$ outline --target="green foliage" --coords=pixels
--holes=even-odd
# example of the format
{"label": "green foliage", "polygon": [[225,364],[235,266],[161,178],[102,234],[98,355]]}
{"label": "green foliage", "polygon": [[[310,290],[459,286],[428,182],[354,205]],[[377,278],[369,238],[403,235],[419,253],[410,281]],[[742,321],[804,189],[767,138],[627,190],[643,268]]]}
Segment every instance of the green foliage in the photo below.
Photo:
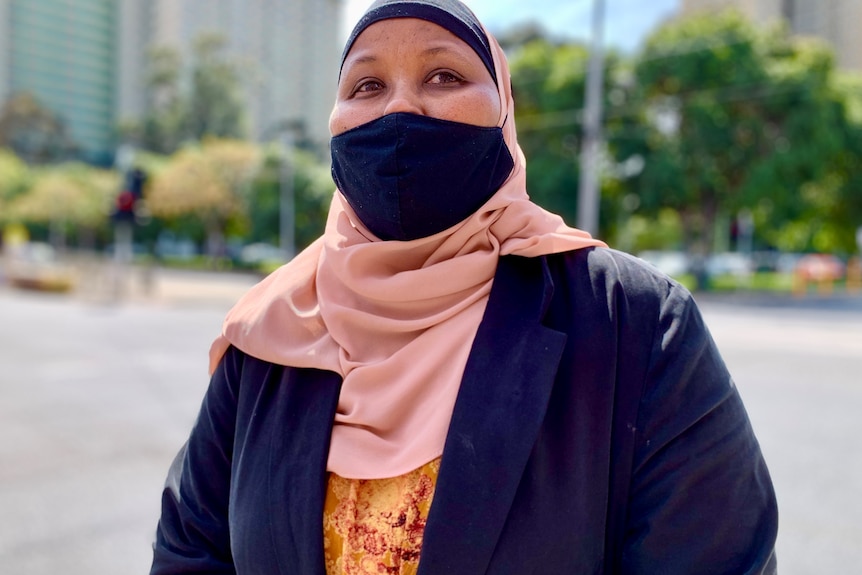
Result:
{"label": "green foliage", "polygon": [[[279,227],[281,186],[285,177],[291,178],[295,197],[295,228],[297,249],[301,250],[317,238],[323,231],[334,188],[328,165],[321,164],[311,153],[295,149],[287,156],[282,148],[272,145],[267,151],[262,167],[252,184],[249,197],[249,215],[250,227],[248,241],[253,242],[263,242],[279,246]],[[283,163],[287,159],[290,168],[282,173]]]}
{"label": "green foliage", "polygon": [[119,187],[119,179],[116,173],[79,163],[67,163],[48,167],[42,167],[31,171],[24,192],[19,193],[4,206],[2,212],[5,223],[24,223],[38,237],[41,230],[47,230],[55,244],[64,245],[68,235],[78,236],[80,244],[91,244],[95,235],[106,231],[111,205]]}
{"label": "green foliage", "polygon": [[[283,159],[289,157],[289,176],[294,186],[296,246],[303,249],[322,233],[334,189],[328,165],[309,152],[297,149],[288,152],[276,144],[265,148],[250,142],[208,139],[198,145],[186,147],[171,156],[143,153],[136,154],[135,165],[148,175],[142,211],[155,217],[137,221],[135,240],[151,247],[161,231],[168,231],[208,246],[209,255],[223,254],[228,237],[232,243],[264,242],[279,245],[280,190]],[[110,241],[110,214],[121,183],[119,174],[76,163],[62,164],[31,169],[11,152],[0,149],[0,224],[24,223],[34,238],[77,237],[91,247],[94,239]]]}
{"label": "green foliage", "polygon": [[262,242],[279,245],[280,190],[285,177],[289,177],[294,189],[296,242],[299,249],[303,248],[321,234],[334,188],[328,168],[310,153],[294,149],[289,152],[289,164],[287,171],[281,172],[286,152],[278,145],[262,149],[254,143],[224,140],[208,140],[199,146],[186,147],[166,160],[149,157],[151,180],[145,195],[149,211],[166,223],[168,228],[199,241],[207,238],[210,245],[221,242],[223,238],[238,237],[245,243]]}
{"label": "green foliage", "polygon": [[141,148],[160,154],[170,154],[179,148],[185,139],[185,120],[187,103],[180,89],[182,73],[182,63],[179,52],[170,47],[156,47],[149,52],[147,79],[147,86],[150,96],[150,112],[141,122],[139,126],[132,123],[124,128],[126,139],[138,140]]}
{"label": "green foliage", "polygon": [[520,145],[528,161],[527,184],[532,200],[559,214],[572,223],[576,216],[580,124],[588,53],[585,47],[578,45],[555,45],[545,40],[534,40],[524,45],[513,58],[511,66]]}
{"label": "green foliage", "polygon": [[[691,247],[705,253],[715,245],[713,234],[742,209],[753,214],[756,245],[791,251],[855,252],[855,230],[862,224],[862,76],[837,73],[831,51],[822,43],[790,37],[782,27],[759,31],[734,12],[671,22],[656,31],[639,54],[627,61],[612,53],[606,59],[604,115],[605,155],[602,177],[600,236],[629,251]],[[236,140],[243,133],[240,69],[225,57],[222,38],[206,35],[197,41],[192,62],[183,63],[175,50],[164,48],[152,52],[148,72],[152,113],[131,131],[139,143],[136,164],[150,175],[145,199],[154,217],[148,226],[136,228],[136,237],[153,239],[164,228],[208,244],[266,242],[277,246],[284,149]],[[509,37],[519,141],[528,161],[527,177],[529,194],[537,202],[574,223],[576,215],[582,113],[588,53],[586,46],[549,41],[537,27],[525,27]],[[64,164],[35,169],[32,164],[62,157],[70,147],[61,124],[33,100],[22,96],[9,102],[0,115],[0,144],[14,140],[24,155],[0,148],[0,223],[23,222],[40,237],[61,228],[68,231],[94,230],[107,237],[110,206],[119,188],[118,176],[80,165]],[[306,152],[290,150],[288,169],[295,194],[297,248],[305,247],[322,233],[333,190],[328,166]],[[729,280],[718,278],[713,284],[722,288]]]}
{"label": "green foliage", "polygon": [[98,228],[107,218],[113,198],[119,187],[119,179],[115,173],[78,163],[68,163],[48,168],[41,168],[34,172],[32,182],[26,194],[19,195],[9,206],[9,213],[12,218],[28,223],[59,223],[88,228]]}
{"label": "green foliage", "polygon": [[[831,49],[822,42],[791,36],[785,28],[755,29],[740,13],[729,11],[669,22],[654,32],[638,55],[626,62],[612,54],[606,59],[604,121],[607,155],[603,174],[600,227],[602,237],[617,241],[625,249],[683,248],[708,256],[729,219],[744,209],[754,215],[755,245],[799,251],[853,252],[856,228],[862,224],[862,77],[837,73]],[[576,212],[582,107],[588,52],[584,46],[553,43],[531,28],[511,34],[512,68],[520,142],[528,161],[528,190],[535,201],[573,221]],[[626,170],[629,165],[642,164],[643,170]]]}
{"label": "green foliage", "polygon": [[540,23],[533,21],[525,21],[495,35],[496,39],[502,48],[508,53],[518,50],[525,45],[535,41],[546,41],[548,36],[546,31]]}
{"label": "green foliage", "polygon": [[226,138],[242,138],[245,134],[243,123],[243,104],[240,92],[240,75],[237,65],[225,57],[224,52],[226,41],[222,36],[214,34],[205,34],[196,39],[194,45],[194,57],[187,115],[186,135],[196,141],[207,137]]}
{"label": "green foliage", "polygon": [[9,206],[16,198],[26,192],[29,186],[31,176],[30,171],[24,162],[19,159],[14,153],[9,150],[0,148],[0,224],[12,222]]}
{"label": "green foliage", "polygon": [[[527,159],[527,184],[531,198],[544,207],[563,216],[567,222],[574,223],[577,213],[580,154],[585,87],[589,53],[587,47],[579,44],[556,43],[540,37],[520,45],[511,60],[519,143]],[[604,237],[618,232],[621,199],[628,191],[619,181],[630,176],[613,174],[617,166],[608,165],[603,183],[600,223]],[[605,98],[603,106],[608,115],[620,115],[619,109],[626,108],[625,91],[619,87],[630,79],[625,63],[612,51],[606,56],[603,94]]]}
{"label": "green foliage", "polygon": [[127,123],[120,128],[124,138],[135,142],[144,149],[161,154],[171,154],[188,142],[198,141],[210,137],[225,139],[237,139],[245,137],[244,108],[241,93],[241,75],[239,65],[228,58],[225,52],[225,39],[217,34],[204,34],[195,39],[191,61],[188,68],[175,48],[160,47],[150,51],[147,75],[147,88],[150,95],[150,112],[139,124]]}
{"label": "green foliage", "polygon": [[844,145],[834,158],[831,167],[833,175],[839,180],[838,201],[829,214],[830,221],[840,229],[840,239],[833,250],[852,254],[858,248],[855,239],[855,230],[862,226],[862,74],[836,75],[833,84],[835,94],[843,109],[843,113],[848,120],[843,136]]}
{"label": "green foliage", "polygon": [[717,15],[702,16],[666,26],[651,37],[634,67],[642,110],[642,128],[646,134],[640,152],[646,157],[646,168],[636,183],[642,210],[648,214],[669,206],[680,212],[686,242],[705,254],[711,247],[715,220],[720,209],[733,211],[739,194],[740,180],[764,143],[758,139],[764,133],[756,91],[763,89],[766,73],[761,64],[753,29],[741,16],[732,11]]}
{"label": "green foliage", "polygon": [[680,217],[677,211],[669,208],[663,208],[653,217],[648,217],[639,214],[633,215],[626,220],[622,229],[617,235],[621,248],[634,253],[650,250],[661,250],[671,248],[679,249],[682,245],[682,234]]}
{"label": "green foliage", "polygon": [[62,160],[72,155],[76,147],[62,121],[46,108],[31,94],[25,92],[14,95],[7,100],[0,111],[0,148],[9,148],[29,163],[40,164]]}
{"label": "green foliage", "polygon": [[794,286],[793,281],[793,275],[789,273],[767,272],[759,272],[748,276],[741,276],[729,274],[717,276],[710,278],[710,289],[714,291],[734,291],[767,292],[783,294],[788,294],[792,292]]}
{"label": "green foliage", "polygon": [[260,148],[255,144],[241,141],[208,139],[195,146],[188,146],[172,156],[162,168],[152,175],[145,194],[148,209],[154,215],[169,221],[177,221],[189,218],[200,222],[206,231],[208,251],[211,255],[220,255],[225,249],[224,236],[246,218],[246,201],[250,183],[257,172],[261,157]]}
{"label": "green foliage", "polygon": [[655,32],[635,62],[635,82],[629,96],[636,104],[638,121],[629,121],[627,137],[611,142],[618,159],[637,152],[646,159],[644,171],[632,182],[632,190],[640,197],[640,212],[649,215],[669,206],[680,213],[686,244],[704,255],[711,250],[719,214],[751,209],[761,243],[796,249],[837,248],[849,234],[831,219],[846,208],[846,169],[860,158],[851,143],[857,130],[850,122],[844,97],[833,88],[834,64],[832,53],[821,43],[791,38],[780,28],[758,32],[740,15],[731,11],[673,22]]}

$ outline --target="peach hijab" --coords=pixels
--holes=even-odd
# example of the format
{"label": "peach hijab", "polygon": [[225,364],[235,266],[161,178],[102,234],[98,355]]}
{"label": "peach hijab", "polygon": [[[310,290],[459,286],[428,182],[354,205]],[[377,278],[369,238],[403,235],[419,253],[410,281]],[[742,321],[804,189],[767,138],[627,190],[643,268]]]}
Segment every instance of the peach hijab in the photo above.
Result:
{"label": "peach hijab", "polygon": [[503,50],[488,32],[502,107],[499,124],[515,164],[510,176],[496,193],[468,219],[436,235],[409,241],[380,241],[365,228],[336,189],[323,235],[288,263],[271,274],[242,297],[224,320],[222,335],[214,341],[210,353],[211,374],[230,344],[250,355],[280,365],[330,370],[342,375],[343,383],[334,421],[327,469],[344,477],[366,479],[392,477],[409,472],[440,456],[469,352],[483,314],[500,256],[511,254],[532,257],[605,244],[582,231],[567,226],[560,217],[531,202],[526,191],[526,161],[517,142],[509,68]]}

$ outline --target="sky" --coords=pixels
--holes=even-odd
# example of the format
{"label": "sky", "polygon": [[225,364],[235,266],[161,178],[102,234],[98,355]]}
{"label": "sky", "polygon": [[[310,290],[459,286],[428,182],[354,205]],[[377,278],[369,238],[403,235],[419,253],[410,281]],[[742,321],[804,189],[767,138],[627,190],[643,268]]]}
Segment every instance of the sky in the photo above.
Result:
{"label": "sky", "polygon": [[[463,0],[492,32],[503,31],[520,22],[527,21],[538,22],[555,37],[563,37],[589,41],[593,0]],[[626,52],[636,51],[643,40],[652,29],[676,11],[680,0],[605,0],[605,43]],[[346,28],[348,32],[373,0],[346,0]]]}

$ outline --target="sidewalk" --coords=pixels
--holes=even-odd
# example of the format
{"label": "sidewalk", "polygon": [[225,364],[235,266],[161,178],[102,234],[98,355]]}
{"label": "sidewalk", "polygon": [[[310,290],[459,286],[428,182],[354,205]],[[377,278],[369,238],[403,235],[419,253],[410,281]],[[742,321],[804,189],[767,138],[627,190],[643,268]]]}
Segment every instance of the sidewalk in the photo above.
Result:
{"label": "sidewalk", "polygon": [[248,272],[200,271],[153,267],[133,266],[122,271],[108,264],[98,264],[80,270],[75,289],[69,295],[90,302],[108,304],[119,304],[128,303],[174,307],[192,307],[201,306],[229,308],[264,276]]}
{"label": "sidewalk", "polygon": [[[131,266],[123,271],[112,265],[110,261],[85,261],[74,268],[75,286],[68,296],[88,302],[107,305],[128,303],[174,307],[216,306],[227,309],[265,276],[251,272],[203,270],[187,270],[154,266]],[[827,310],[862,314],[862,292],[837,291],[827,294],[812,292],[802,295],[795,294],[748,291],[732,292],[694,292],[694,299],[701,304],[726,304],[745,307]],[[0,268],[0,289],[15,289],[3,281],[3,274]]]}
{"label": "sidewalk", "polygon": [[802,295],[787,293],[755,292],[694,292],[694,299],[700,304],[725,304],[742,307],[828,311],[836,311],[862,314],[862,292],[854,292],[838,291],[828,294],[823,294],[812,292]]}

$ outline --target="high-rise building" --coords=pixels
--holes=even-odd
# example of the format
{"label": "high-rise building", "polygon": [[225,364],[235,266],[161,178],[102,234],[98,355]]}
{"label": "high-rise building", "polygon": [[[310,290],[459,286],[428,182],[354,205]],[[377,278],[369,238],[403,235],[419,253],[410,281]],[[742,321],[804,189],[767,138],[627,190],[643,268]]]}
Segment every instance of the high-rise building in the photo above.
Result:
{"label": "high-rise building", "polygon": [[114,0],[79,0],[72,2],[61,0],[1,0],[0,9],[0,96],[4,99],[18,92],[30,92],[64,123],[70,137],[80,148],[80,153],[84,160],[100,163],[110,161],[114,136],[114,63],[116,48],[114,32],[115,4]]}
{"label": "high-rise building", "polygon": [[785,20],[795,34],[819,37],[831,43],[835,50],[838,66],[845,69],[862,71],[862,35],[858,31],[859,24],[862,23],[862,0],[682,0],[681,15],[685,15],[702,10],[712,10],[732,7],[739,10],[757,24],[764,24],[781,19]]}
{"label": "high-rise building", "polygon": [[194,40],[203,33],[216,33],[225,37],[227,55],[240,64],[250,137],[258,139],[278,137],[279,126],[301,124],[304,137],[324,150],[329,140],[328,121],[336,86],[344,0],[74,0],[0,0],[0,105],[14,92],[29,91],[64,121],[73,140],[80,146],[84,158],[101,164],[111,160],[116,144],[116,128],[120,122],[141,120],[152,100],[147,93],[146,74],[148,53],[152,47],[167,46],[177,49],[185,62],[190,62]]}
{"label": "high-rise building", "polygon": [[217,33],[225,38],[229,55],[240,64],[247,107],[249,133],[256,139],[278,136],[279,126],[302,124],[303,136],[322,147],[328,143],[328,117],[332,107],[337,80],[343,0],[126,0],[121,11],[121,28],[127,30],[121,43],[121,52],[127,62],[119,72],[118,95],[120,116],[127,119],[139,118],[146,110],[145,80],[140,71],[145,68],[147,50],[155,45],[177,48],[185,62],[191,61],[193,42],[202,34]]}
{"label": "high-rise building", "polygon": [[784,15],[791,24],[792,29],[799,34],[821,37],[831,42],[835,48],[839,67],[862,72],[862,36],[859,32],[859,28],[862,23],[862,0],[784,0]]}
{"label": "high-rise building", "polygon": [[709,10],[717,10],[732,7],[744,14],[753,21],[759,23],[766,22],[781,17],[783,12],[781,10],[784,0],[682,0],[682,14],[685,15],[694,12]]}
{"label": "high-rise building", "polygon": [[11,64],[10,60],[11,54],[11,24],[9,16],[10,11],[9,0],[0,0],[0,104],[6,101],[11,92],[10,77]]}

